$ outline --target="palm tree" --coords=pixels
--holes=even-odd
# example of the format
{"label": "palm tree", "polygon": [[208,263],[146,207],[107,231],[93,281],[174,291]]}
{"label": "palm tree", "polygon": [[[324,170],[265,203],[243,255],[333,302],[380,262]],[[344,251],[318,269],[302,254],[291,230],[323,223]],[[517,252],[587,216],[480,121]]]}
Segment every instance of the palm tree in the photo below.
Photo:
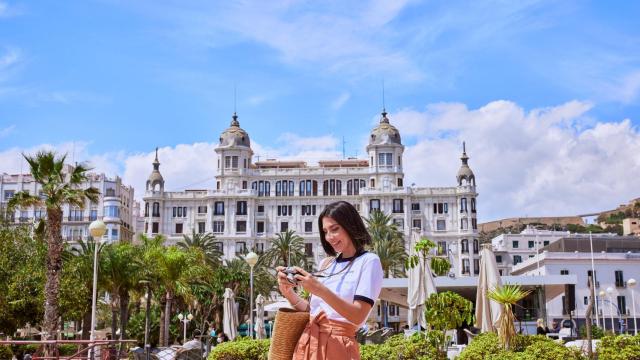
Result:
{"label": "palm tree", "polygon": [[302,265],[306,267],[307,263],[307,259],[305,253],[305,247],[303,238],[294,233],[296,232],[290,229],[285,232],[276,234],[276,237],[272,239],[270,248],[260,257],[259,264],[262,265],[271,267],[280,266],[289,266]]}
{"label": "palm tree", "polygon": [[47,252],[45,294],[45,307],[43,327],[45,334],[44,339],[48,339],[54,336],[58,328],[59,310],[58,297],[60,285],[60,276],[62,265],[62,254],[64,246],[61,229],[63,214],[62,205],[69,204],[83,208],[87,199],[93,202],[98,202],[99,191],[93,187],[82,189],[81,185],[87,178],[88,167],[82,164],[72,167],[67,174],[64,170],[65,155],[57,158],[55,152],[42,151],[33,156],[23,155],[30,167],[30,172],[36,182],[41,185],[42,196],[33,195],[26,191],[22,191],[15,194],[8,204],[9,211],[13,211],[17,207],[45,206],[47,214],[46,226]]}
{"label": "palm tree", "polygon": [[133,290],[137,285],[140,279],[140,273],[141,263],[137,256],[136,248],[130,243],[119,242],[107,245],[103,250],[100,264],[101,268],[100,271],[102,283],[108,288],[111,294],[112,320],[112,338],[116,339],[116,334],[118,314],[119,309],[120,329],[120,339],[126,338],[126,331],[128,320],[128,309],[130,297],[129,292]]}
{"label": "palm tree", "polygon": [[488,297],[502,305],[503,310],[498,320],[498,335],[504,348],[507,350],[512,347],[512,342],[516,335],[516,331],[514,325],[515,317],[513,313],[513,306],[519,301],[528,295],[532,291],[526,291],[521,289],[520,285],[516,285],[506,284],[508,285],[499,286],[488,292]]}
{"label": "palm tree", "polygon": [[221,262],[222,254],[215,242],[216,238],[212,233],[206,233],[202,234],[192,230],[191,236],[187,235],[183,235],[183,240],[179,241],[176,245],[181,248],[185,249],[194,248],[198,248],[202,250],[205,256],[206,263],[213,268],[219,266]]}
{"label": "palm tree", "polygon": [[[76,246],[68,246],[63,255],[64,262],[69,261],[73,258],[78,262],[83,274],[90,274],[93,270],[94,254],[96,245],[96,241],[90,240],[85,241],[81,240],[73,244]],[[87,309],[83,315],[82,339],[87,341],[90,337],[90,330],[91,314],[92,298],[87,298]],[[91,291],[93,285],[91,277],[86,276],[82,285]],[[98,254],[102,251],[104,244],[98,244]]]}

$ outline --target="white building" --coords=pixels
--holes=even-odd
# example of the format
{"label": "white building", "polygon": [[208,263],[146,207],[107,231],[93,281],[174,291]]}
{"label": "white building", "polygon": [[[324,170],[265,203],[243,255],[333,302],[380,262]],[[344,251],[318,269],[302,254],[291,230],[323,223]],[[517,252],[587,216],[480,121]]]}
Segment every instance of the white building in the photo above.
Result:
{"label": "white building", "polygon": [[[567,309],[574,307],[572,317],[580,323],[584,322],[589,293],[588,284],[588,277],[592,275],[592,265],[595,272],[595,293],[598,297],[598,310],[600,325],[605,318],[607,329],[611,329],[611,317],[618,330],[618,321],[622,319],[627,329],[633,329],[632,308],[632,289],[627,286],[627,281],[632,278],[636,280],[640,279],[640,243],[637,238],[612,235],[595,237],[592,242],[594,251],[591,256],[591,243],[587,234],[572,234],[571,236],[559,239],[536,256],[529,258],[511,268],[511,275],[523,277],[534,276],[553,277],[559,275],[572,275],[576,277],[575,287],[558,288],[544,291],[547,319],[560,319],[569,317]],[[640,296],[636,300],[636,309],[640,311]],[[602,291],[606,296],[598,296]]]}
{"label": "white building", "polygon": [[165,181],[160,172],[157,154],[147,183],[144,199],[144,232],[150,236],[163,233],[168,239],[168,243],[174,243],[193,230],[200,233],[211,232],[215,235],[226,258],[231,258],[250,249],[261,252],[268,248],[270,241],[277,233],[291,229],[304,238],[307,255],[317,263],[324,255],[319,239],[317,217],[326,204],[339,200],[350,201],[365,218],[374,208],[390,214],[408,239],[411,229],[415,228],[439,244],[442,251],[450,255],[455,276],[475,275],[479,269],[475,177],[468,165],[468,157],[463,146],[462,163],[453,186],[440,188],[406,186],[404,179],[403,147],[400,135],[383,110],[379,125],[372,130],[364,159],[355,159],[320,161],[318,165],[310,166],[303,161],[283,161],[271,160],[255,162],[248,133],[239,126],[238,117],[234,114],[229,128],[221,133],[214,160],[205,166],[216,166],[217,174],[211,189],[173,192],[165,191]]}
{"label": "white building", "polygon": [[[89,235],[88,227],[92,220],[102,219],[108,228],[104,238],[111,241],[124,240],[128,241],[132,240],[134,232],[133,209],[134,188],[124,185],[119,177],[109,178],[104,174],[88,173],[88,180],[81,185],[84,188],[94,187],[100,191],[99,201],[95,204],[87,199],[83,208],[72,206],[67,204],[63,205],[63,213],[62,234],[65,241],[77,241],[81,239],[86,239]],[[0,175],[0,193],[1,207],[6,208],[7,203],[18,191],[27,191],[31,194],[39,194],[42,186],[36,182],[30,174],[18,174],[10,175],[5,173]],[[30,207],[18,209],[12,214],[8,214],[11,221],[16,223],[33,224],[41,218],[46,218],[46,208]],[[71,171],[71,165],[65,165],[65,174]]]}

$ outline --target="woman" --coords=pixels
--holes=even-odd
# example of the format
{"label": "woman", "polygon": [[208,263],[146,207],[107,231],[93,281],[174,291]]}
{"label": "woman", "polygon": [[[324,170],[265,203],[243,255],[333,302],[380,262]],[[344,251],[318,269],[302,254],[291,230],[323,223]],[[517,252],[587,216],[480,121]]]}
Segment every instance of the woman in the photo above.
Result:
{"label": "woman", "polygon": [[355,332],[364,323],[381,291],[383,274],[379,256],[365,251],[364,246],[371,243],[371,238],[357,210],[348,202],[340,201],[328,205],[319,216],[318,221],[321,243],[326,254],[330,256],[321,261],[319,272],[311,274],[300,267],[295,267],[297,274],[295,278],[298,286],[301,286],[312,295],[309,300],[301,299],[294,290],[295,285],[288,280],[283,267],[277,267],[279,290],[295,309],[302,311],[310,310],[310,321],[298,342],[293,360],[348,359],[360,359],[359,346],[355,339]]}
{"label": "woman", "polygon": [[546,335],[548,332],[549,334],[549,329],[545,326],[544,325],[544,320],[540,318],[537,321],[537,325],[536,334],[539,335]]}

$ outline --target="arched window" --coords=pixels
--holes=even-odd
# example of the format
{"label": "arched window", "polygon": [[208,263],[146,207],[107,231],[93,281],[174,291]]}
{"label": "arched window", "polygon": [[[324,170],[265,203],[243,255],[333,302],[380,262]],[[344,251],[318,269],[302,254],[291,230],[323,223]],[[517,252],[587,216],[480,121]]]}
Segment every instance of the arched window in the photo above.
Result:
{"label": "arched window", "polygon": [[479,252],[479,243],[478,239],[474,239],[473,242],[473,252],[474,254],[478,254]]}
{"label": "arched window", "polygon": [[155,217],[160,217],[160,206],[158,202],[154,202],[153,205],[152,212],[152,216]]}
{"label": "arched window", "polygon": [[145,209],[144,216],[147,217],[149,216],[149,203],[147,202],[145,202]]}
{"label": "arched window", "polygon": [[467,239],[463,239],[462,241],[461,239],[461,252],[464,253],[468,253],[469,251],[468,241]]}

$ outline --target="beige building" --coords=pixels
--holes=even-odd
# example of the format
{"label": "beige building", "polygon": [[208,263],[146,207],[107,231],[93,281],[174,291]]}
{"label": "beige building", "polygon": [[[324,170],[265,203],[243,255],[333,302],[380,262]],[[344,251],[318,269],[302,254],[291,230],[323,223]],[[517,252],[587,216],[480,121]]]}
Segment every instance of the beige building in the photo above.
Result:
{"label": "beige building", "polygon": [[626,218],[622,220],[623,231],[623,235],[640,235],[640,219],[636,218]]}

